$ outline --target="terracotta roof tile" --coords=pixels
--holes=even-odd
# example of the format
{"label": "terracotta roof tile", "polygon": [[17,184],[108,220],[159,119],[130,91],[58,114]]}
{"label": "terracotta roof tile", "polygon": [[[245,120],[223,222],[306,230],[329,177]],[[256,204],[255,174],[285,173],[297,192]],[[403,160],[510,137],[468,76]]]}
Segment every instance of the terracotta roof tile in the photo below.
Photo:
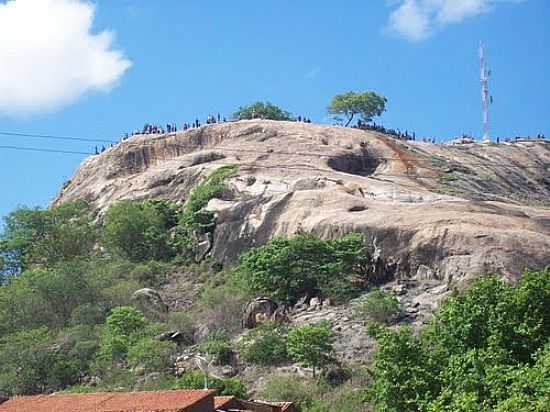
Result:
{"label": "terracotta roof tile", "polygon": [[15,397],[0,405],[0,412],[122,412],[183,412],[187,408],[208,397],[213,397],[215,390],[175,390],[173,391],[138,392],[121,393],[117,392],[109,393],[67,394],[61,394]]}
{"label": "terracotta roof tile", "polygon": [[214,403],[215,409],[221,408],[222,407],[235,399],[235,397],[233,396],[215,396],[214,399]]}

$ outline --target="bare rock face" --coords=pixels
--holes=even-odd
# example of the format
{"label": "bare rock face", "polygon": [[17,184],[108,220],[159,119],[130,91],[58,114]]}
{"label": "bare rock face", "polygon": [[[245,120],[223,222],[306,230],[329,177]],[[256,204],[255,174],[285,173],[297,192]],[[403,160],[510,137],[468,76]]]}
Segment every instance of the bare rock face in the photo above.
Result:
{"label": "bare rock face", "polygon": [[217,226],[210,244],[202,248],[223,264],[232,264],[243,250],[264,243],[275,235],[292,235],[300,231],[313,232],[324,238],[334,238],[355,231],[363,234],[373,248],[373,272],[378,276],[411,277],[419,281],[435,281],[445,284],[460,285],[481,274],[496,273],[513,280],[526,268],[537,269],[550,264],[550,142],[536,141],[496,145],[488,144],[445,145],[400,141],[382,134],[347,128],[300,123],[253,120],[218,124],[166,135],[136,135],[101,154],[87,159],[54,201],[53,205],[82,198],[87,200],[99,211],[99,219],[111,203],[124,199],[164,198],[183,203],[195,185],[218,167],[230,164],[239,166],[238,172],[227,181],[232,197],[211,200],[207,208],[217,214]]}
{"label": "bare rock face", "polygon": [[273,319],[274,316],[277,312],[279,305],[271,299],[260,297],[248,303],[244,311],[242,323],[243,328],[251,329],[254,328],[260,324]]}

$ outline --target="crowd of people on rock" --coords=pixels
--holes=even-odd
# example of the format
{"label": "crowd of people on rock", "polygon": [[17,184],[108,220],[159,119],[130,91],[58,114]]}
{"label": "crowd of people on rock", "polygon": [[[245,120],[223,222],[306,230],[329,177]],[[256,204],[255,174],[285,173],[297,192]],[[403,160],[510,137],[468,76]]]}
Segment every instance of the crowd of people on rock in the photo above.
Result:
{"label": "crowd of people on rock", "polygon": [[[204,124],[197,118],[191,123],[186,122],[179,126],[175,123],[168,123],[164,126],[157,124],[152,124],[146,123],[143,128],[130,133],[126,133],[122,136],[121,141],[127,140],[130,136],[143,134],[147,135],[152,134],[168,134],[191,129],[199,128],[204,125],[207,125],[228,122],[227,118],[222,116],[218,113],[216,116],[212,115],[208,115]],[[408,129],[402,132],[398,129],[388,128],[374,122],[372,124],[358,119],[357,124],[350,127],[357,129],[378,132],[383,134],[392,136],[399,140],[412,141],[416,141],[435,144],[436,140],[433,138],[422,138],[417,139],[415,132],[409,133]],[[510,143],[533,140],[546,140],[544,134],[538,134],[535,138],[528,136],[526,137],[516,136],[515,139],[509,138],[505,138],[503,142]],[[474,143],[475,139],[467,135],[461,135],[463,136],[448,143],[453,144],[461,144]],[[295,120],[296,122],[313,123],[309,117],[298,115]],[[108,147],[103,146],[99,147],[97,145],[94,152],[96,155],[104,152]],[[496,143],[500,143],[501,139],[497,136]],[[113,142],[110,147],[116,146]]]}
{"label": "crowd of people on rock", "polygon": [[307,123],[311,123],[311,119],[307,117],[299,115],[298,117],[297,115],[296,121],[299,122]]}
{"label": "crowd of people on rock", "polygon": [[[358,120],[356,125],[351,127],[363,130],[373,131],[393,136],[399,140],[407,140],[416,141],[416,132],[409,133],[408,131],[402,132],[398,129],[388,129],[381,125],[377,125],[375,121],[371,124],[365,122],[361,120]],[[434,142],[435,144],[435,139],[430,139],[424,138],[423,141],[428,142]]]}

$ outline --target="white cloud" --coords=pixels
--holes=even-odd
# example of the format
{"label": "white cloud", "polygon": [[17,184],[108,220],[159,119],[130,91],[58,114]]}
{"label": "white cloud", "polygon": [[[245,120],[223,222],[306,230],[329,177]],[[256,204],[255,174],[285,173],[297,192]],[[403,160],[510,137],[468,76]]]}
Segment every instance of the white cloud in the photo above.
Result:
{"label": "white cloud", "polygon": [[391,14],[389,21],[389,29],[394,32],[410,40],[417,41],[422,40],[430,36],[436,30],[446,25],[459,23],[468,18],[488,12],[498,3],[518,3],[524,0],[403,0],[396,2],[392,0],[391,4],[400,4]]}
{"label": "white cloud", "polygon": [[96,34],[91,32],[95,9],[94,5],[84,0],[9,0],[0,4],[0,114],[17,115],[48,111],[64,106],[76,100],[85,93],[93,91],[109,91],[131,65],[130,61],[123,56],[122,52],[112,49],[113,33],[107,30]]}

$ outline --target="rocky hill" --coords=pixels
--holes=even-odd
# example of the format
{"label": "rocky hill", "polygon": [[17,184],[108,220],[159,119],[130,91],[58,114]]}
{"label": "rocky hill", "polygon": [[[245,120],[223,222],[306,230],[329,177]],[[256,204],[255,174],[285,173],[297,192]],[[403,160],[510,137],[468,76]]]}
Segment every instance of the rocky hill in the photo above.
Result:
{"label": "rocky hill", "polygon": [[167,135],[135,135],[101,154],[86,159],[54,201],[54,205],[79,198],[87,199],[102,214],[111,203],[124,199],[164,198],[183,202],[194,186],[215,169],[223,165],[238,165],[238,172],[226,182],[231,189],[223,198],[210,201],[208,208],[217,213],[217,228],[207,249],[214,258],[225,264],[233,263],[240,252],[253,245],[262,244],[275,235],[288,235],[301,231],[312,231],[328,239],[353,231],[362,232],[373,246],[375,270],[400,278],[439,281],[459,285],[482,273],[495,272],[514,279],[526,268],[542,268],[550,264],[550,143],[539,141],[495,145],[491,144],[445,145],[399,140],[379,133],[339,127],[290,122],[254,120],[216,124]]}

